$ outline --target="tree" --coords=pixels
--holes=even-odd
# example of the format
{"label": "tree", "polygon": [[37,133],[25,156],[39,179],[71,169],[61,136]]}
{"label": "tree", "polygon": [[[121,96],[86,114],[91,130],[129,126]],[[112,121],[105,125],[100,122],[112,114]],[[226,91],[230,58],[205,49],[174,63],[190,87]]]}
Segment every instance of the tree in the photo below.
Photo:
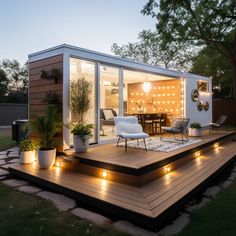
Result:
{"label": "tree", "polygon": [[132,59],[139,62],[151,64],[157,66],[168,68],[168,69],[187,70],[190,68],[190,61],[194,54],[187,46],[187,44],[178,45],[172,44],[168,46],[170,47],[165,47],[161,42],[161,38],[157,31],[144,30],[139,33],[138,39],[139,41],[134,43],[130,43],[120,46],[118,44],[114,43],[111,48],[112,52],[116,55],[126,58]]}
{"label": "tree", "polygon": [[197,55],[194,59],[193,61],[193,65],[190,71],[190,72],[205,76],[212,77],[213,87],[213,97],[216,98],[228,98],[232,97],[232,90],[231,81],[232,69],[230,65],[223,55],[218,52],[215,48],[208,47],[204,47]]}
{"label": "tree", "polygon": [[4,102],[4,99],[8,92],[8,80],[5,72],[4,71],[0,69],[0,102]]}
{"label": "tree", "polygon": [[235,0],[193,0],[195,1],[187,0],[171,0],[173,1],[163,0],[158,1],[154,0],[149,0],[142,10],[143,15],[150,15],[156,18],[157,22],[157,29],[164,45],[167,46],[174,43],[179,44],[187,43],[194,47],[205,46],[209,46],[217,50],[220,54],[224,56],[231,66],[232,70],[233,99],[236,99],[236,4]]}
{"label": "tree", "polygon": [[[5,93],[4,103],[5,102],[10,102],[23,103],[27,102],[28,86],[28,71],[27,64],[26,64],[22,66],[20,64],[17,60],[12,60],[6,59],[1,62],[0,63],[0,70],[4,72],[5,75],[7,80],[7,93]],[[1,89],[3,89],[2,86]],[[3,102],[3,100],[0,101]]]}

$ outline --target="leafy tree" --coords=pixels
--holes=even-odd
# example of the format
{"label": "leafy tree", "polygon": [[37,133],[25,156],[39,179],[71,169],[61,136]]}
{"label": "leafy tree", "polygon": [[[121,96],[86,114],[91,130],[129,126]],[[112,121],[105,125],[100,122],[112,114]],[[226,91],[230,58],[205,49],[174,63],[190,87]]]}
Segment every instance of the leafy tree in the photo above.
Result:
{"label": "leafy tree", "polygon": [[206,45],[216,49],[220,54],[224,56],[231,66],[232,72],[233,98],[236,99],[236,4],[235,0],[193,0],[195,1],[187,0],[174,0],[170,1],[166,0],[149,0],[143,8],[142,13],[156,18],[157,22],[157,29],[162,39],[162,43],[167,46],[174,43],[179,44],[185,43],[185,42],[194,47],[199,46]]}
{"label": "leafy tree", "polygon": [[[26,64],[22,66],[20,64],[17,60],[12,60],[6,59],[1,62],[0,63],[0,70],[3,71],[6,77],[7,83],[7,91],[4,98],[1,102],[10,102],[23,103],[27,102],[28,84],[28,71],[27,64]],[[2,84],[0,89],[3,89]]]}
{"label": "leafy tree", "polygon": [[4,99],[8,92],[8,79],[5,72],[4,71],[0,69],[0,102],[4,102]]}
{"label": "leafy tree", "polygon": [[215,48],[208,47],[204,47],[197,55],[194,59],[193,61],[193,65],[191,69],[191,72],[201,75],[209,77],[212,77],[213,87],[213,94],[214,98],[228,98],[230,97],[232,93],[231,78],[232,73],[232,69],[228,62],[223,55],[218,52]]}
{"label": "leafy tree", "polygon": [[157,31],[144,30],[139,33],[138,42],[125,44],[120,46],[116,43],[112,45],[111,49],[114,54],[122,57],[132,59],[139,62],[146,63],[167,68],[169,69],[188,70],[190,67],[190,61],[194,54],[187,46],[187,44],[177,45],[173,43],[167,47],[162,44],[160,36]]}

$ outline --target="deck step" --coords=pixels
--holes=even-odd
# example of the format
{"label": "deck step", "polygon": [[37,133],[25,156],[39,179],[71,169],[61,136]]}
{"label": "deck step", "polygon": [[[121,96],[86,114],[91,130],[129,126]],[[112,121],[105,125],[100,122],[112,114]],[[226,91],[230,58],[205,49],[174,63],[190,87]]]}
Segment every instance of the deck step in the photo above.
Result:
{"label": "deck step", "polygon": [[11,173],[18,176],[46,187],[54,191],[57,191],[97,208],[146,227],[153,228],[157,227],[178,209],[192,196],[198,191],[203,189],[208,183],[228,165],[234,161],[236,154],[236,146],[234,142],[230,141],[219,147],[195,158],[175,170],[171,171],[166,175],[159,178],[141,187],[137,187],[119,183],[96,177],[79,173],[76,171],[55,167],[49,170],[40,170],[36,165],[18,165],[10,168]]}

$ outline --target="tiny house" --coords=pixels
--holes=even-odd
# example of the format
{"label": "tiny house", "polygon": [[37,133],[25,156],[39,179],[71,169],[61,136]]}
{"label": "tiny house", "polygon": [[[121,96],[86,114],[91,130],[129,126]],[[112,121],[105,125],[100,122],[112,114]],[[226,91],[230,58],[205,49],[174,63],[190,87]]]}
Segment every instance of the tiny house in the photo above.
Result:
{"label": "tiny house", "polygon": [[[86,118],[87,122],[95,125],[94,134],[90,142],[95,144],[114,141],[116,139],[112,117],[116,115],[132,115],[140,113],[161,113],[166,115],[168,125],[174,117],[186,117],[190,118],[190,122],[199,122],[203,127],[208,125],[212,120],[212,82],[210,78],[184,72],[170,70],[146,64],[77,47],[65,44],[58,46],[34,53],[29,55],[29,113],[43,114],[47,107],[48,97],[54,98],[57,102],[62,115],[64,124],[70,122],[75,115],[69,110],[70,86],[70,82],[79,78],[84,78],[92,83],[92,93],[91,100],[92,104]],[[63,142],[63,149],[69,148],[72,144],[71,134],[67,127],[63,125],[63,132],[60,138]]]}

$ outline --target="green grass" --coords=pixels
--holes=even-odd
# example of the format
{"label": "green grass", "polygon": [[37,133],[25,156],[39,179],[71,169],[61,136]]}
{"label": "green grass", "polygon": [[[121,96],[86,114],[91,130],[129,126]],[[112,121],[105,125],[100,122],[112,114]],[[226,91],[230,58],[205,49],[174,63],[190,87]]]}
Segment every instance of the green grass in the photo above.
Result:
{"label": "green grass", "polygon": [[11,129],[9,128],[0,128],[0,151],[3,151],[16,145],[16,142],[11,139]]}
{"label": "green grass", "polygon": [[126,234],[110,229],[102,229],[84,220],[82,220],[68,212],[60,212],[49,202],[35,196],[30,196],[17,191],[13,189],[0,184],[0,236],[7,236],[12,235],[21,236],[58,235],[68,236],[81,235],[79,236],[88,235],[95,236],[99,235],[104,236],[125,236]]}
{"label": "green grass", "polygon": [[228,236],[235,236],[236,234],[236,183],[225,190],[220,192],[217,196],[217,199],[212,201],[203,208],[199,210],[194,211],[191,217],[191,223],[177,236],[200,236],[198,235],[205,236],[213,235]]}

